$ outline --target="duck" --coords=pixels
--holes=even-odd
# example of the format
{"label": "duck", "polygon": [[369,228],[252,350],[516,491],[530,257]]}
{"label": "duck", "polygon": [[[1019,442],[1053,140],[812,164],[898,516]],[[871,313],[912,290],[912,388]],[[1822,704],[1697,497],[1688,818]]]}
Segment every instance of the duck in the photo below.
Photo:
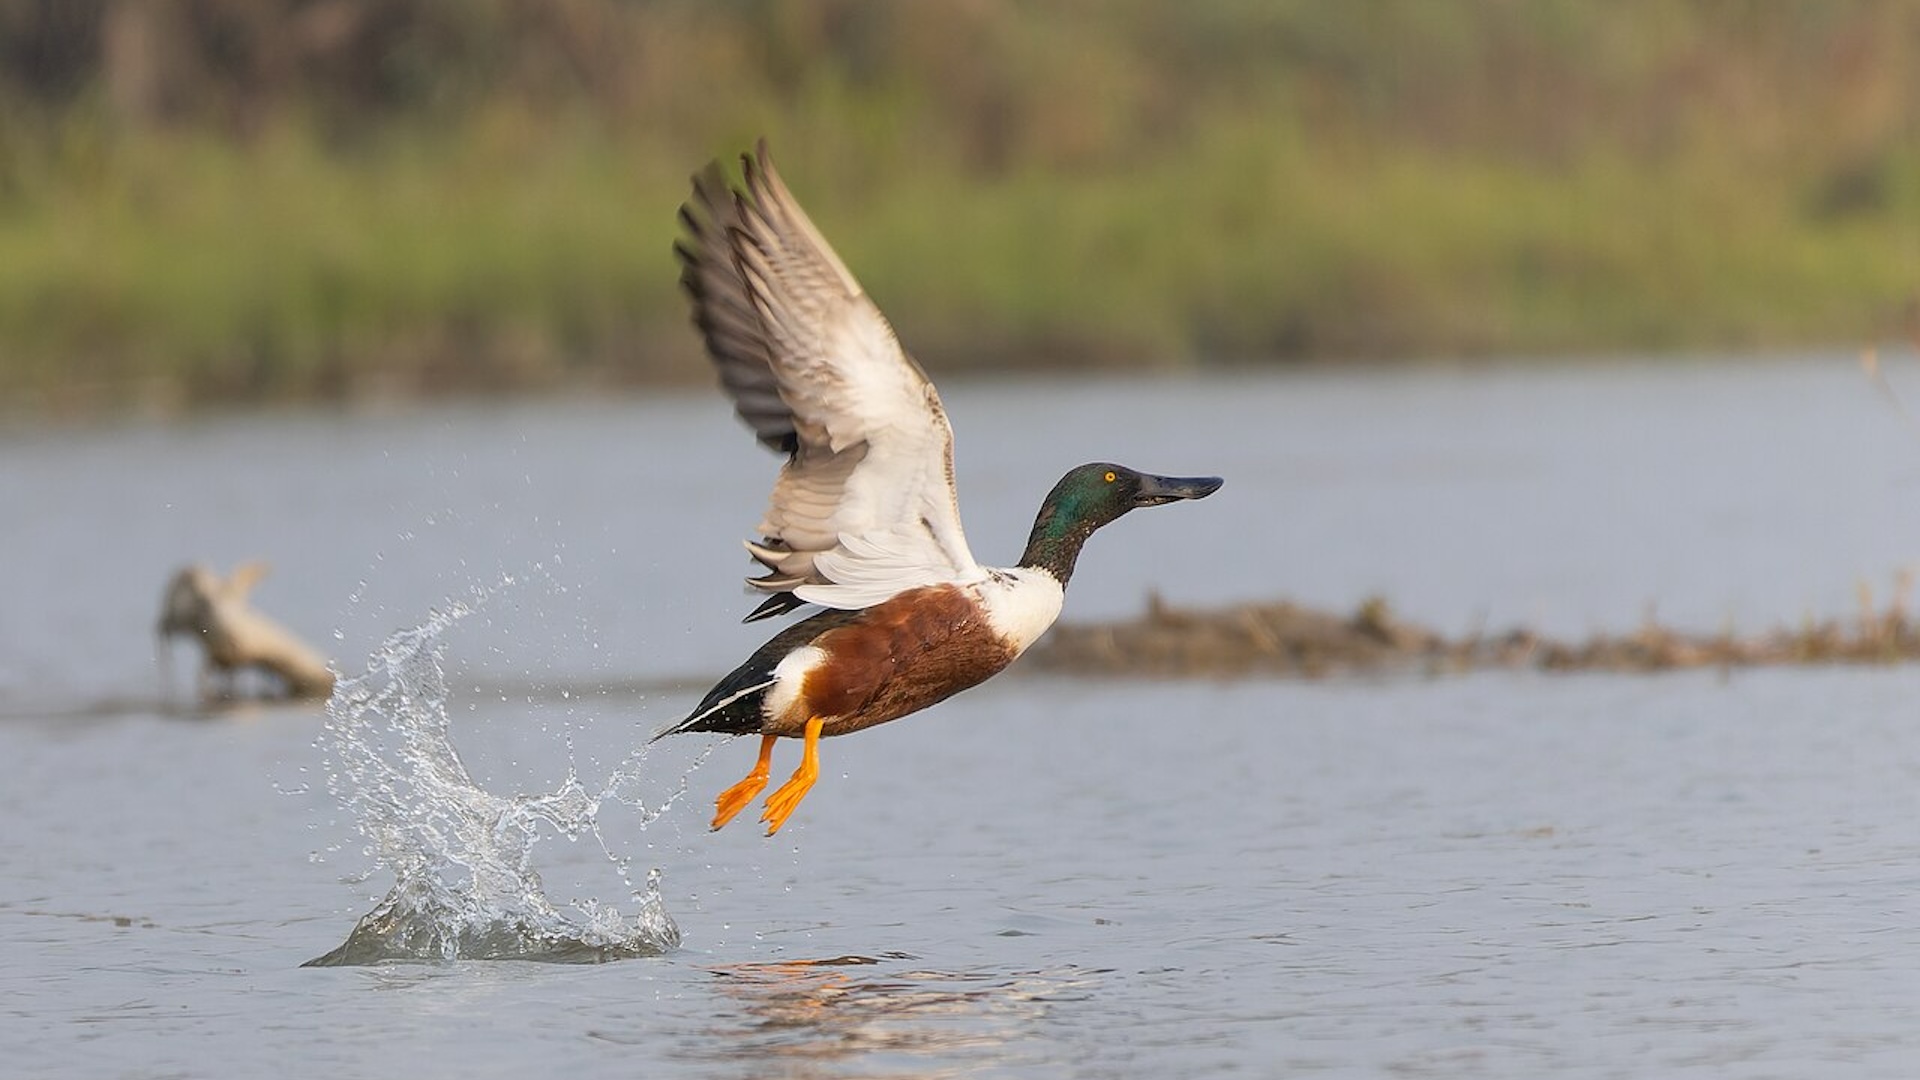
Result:
{"label": "duck", "polygon": [[900,343],[889,322],[808,217],[774,168],[764,139],[741,158],[742,186],[734,186],[716,161],[694,176],[675,251],[703,346],[740,418],[764,447],[786,457],[749,554],[764,572],[747,583],[763,600],[743,621],[783,617],[811,604],[821,609],[778,632],[711,688],[687,716],[653,737],[701,732],[760,737],[758,758],[747,776],[718,795],[710,828],[720,830],[769,785],[774,748],[781,738],[802,741],[799,767],[766,799],[760,819],[770,837],[783,827],[819,778],[819,742],[913,714],[993,677],[1026,651],[1058,618],[1081,548],[1094,532],[1136,509],[1204,498],[1223,486],[1221,477],[1165,477],[1102,461],[1071,468],[1046,494],[1018,564],[994,568],[975,561],[964,536],[955,487],[953,430],[933,383]]}

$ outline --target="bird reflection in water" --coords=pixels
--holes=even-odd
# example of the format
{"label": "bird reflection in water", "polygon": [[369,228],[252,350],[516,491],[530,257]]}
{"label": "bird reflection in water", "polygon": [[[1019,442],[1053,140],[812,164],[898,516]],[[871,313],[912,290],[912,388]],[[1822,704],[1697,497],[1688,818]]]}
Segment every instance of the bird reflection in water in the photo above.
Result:
{"label": "bird reflection in water", "polygon": [[[980,1049],[1004,1048],[994,1064],[1014,1064],[1042,1049],[1028,1043],[1056,1003],[1086,999],[1104,972],[1074,967],[1012,974],[979,971],[881,970],[916,958],[901,952],[872,957],[853,955],[822,959],[735,965],[713,969],[720,991],[740,1004],[742,1010],[705,1034],[719,1036],[720,1056],[784,1062],[793,1067],[781,1075],[813,1076],[807,1063],[829,1064],[871,1055],[910,1054],[916,1061],[897,1075],[923,1077],[958,1075],[981,1067]],[[943,1054],[968,1050],[966,1061],[941,1062]]]}

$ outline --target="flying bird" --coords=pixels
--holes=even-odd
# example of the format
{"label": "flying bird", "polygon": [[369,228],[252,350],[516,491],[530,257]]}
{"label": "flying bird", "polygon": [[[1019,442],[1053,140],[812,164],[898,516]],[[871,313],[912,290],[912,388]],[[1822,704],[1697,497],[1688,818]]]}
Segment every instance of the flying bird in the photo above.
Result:
{"label": "flying bird", "polygon": [[724,827],[768,785],[774,747],[781,737],[804,740],[800,767],[767,799],[761,819],[770,837],[785,823],[818,778],[819,741],[903,717],[978,684],[1005,668],[1056,621],[1081,547],[1094,531],[1136,508],[1205,497],[1221,487],[1222,479],[1159,477],[1107,462],[1083,465],[1066,473],[1045,497],[1019,564],[1000,569],[976,563],[963,534],[954,482],[952,429],[935,388],[775,172],[763,140],[743,161],[743,188],[732,188],[717,161],[693,178],[692,198],[679,213],[686,236],[675,246],[694,317],[721,382],[760,443],[786,457],[750,553],[766,572],[748,583],[766,597],[745,621],[785,615],[811,603],[825,609],[782,630],[712,688],[687,717],[654,737],[697,731],[761,736],[758,760],[746,777],[719,795],[711,828]]}

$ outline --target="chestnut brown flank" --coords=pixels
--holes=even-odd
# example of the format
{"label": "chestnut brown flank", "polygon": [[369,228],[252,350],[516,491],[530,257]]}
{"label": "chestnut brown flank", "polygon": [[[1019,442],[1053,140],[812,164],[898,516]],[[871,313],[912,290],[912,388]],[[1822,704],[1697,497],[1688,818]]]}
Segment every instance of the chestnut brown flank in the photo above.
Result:
{"label": "chestnut brown flank", "polygon": [[1005,668],[1015,655],[986,622],[978,607],[962,589],[946,584],[910,589],[864,611],[857,621],[827,631],[812,641],[828,658],[807,675],[795,705],[764,728],[765,732],[798,737],[810,715],[826,717],[823,735],[842,735],[907,715],[979,683]]}

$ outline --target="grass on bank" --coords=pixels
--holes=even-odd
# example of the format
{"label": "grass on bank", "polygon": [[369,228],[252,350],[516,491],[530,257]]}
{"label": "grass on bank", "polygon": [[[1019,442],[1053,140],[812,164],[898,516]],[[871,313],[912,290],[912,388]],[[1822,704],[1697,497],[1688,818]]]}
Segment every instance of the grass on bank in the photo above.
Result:
{"label": "grass on bank", "polygon": [[[1384,143],[1318,141],[1247,111],[1178,137],[1144,160],[1074,170],[1026,166],[983,178],[909,143],[888,156],[885,138],[823,118],[769,131],[786,178],[916,351],[935,370],[1033,365],[1184,365],[1204,362],[1783,345],[1869,340],[1884,330],[1920,281],[1920,159],[1882,161],[1874,203],[1836,208],[1822,201],[1819,176],[1753,172],[1734,160],[1676,155],[1657,166],[1600,150],[1554,163]],[[0,391],[10,401],[83,406],[137,392],[204,400],[548,386],[572,380],[704,378],[669,254],[686,179],[706,154],[647,134],[493,108],[445,131],[402,129],[330,148],[293,126],[244,143],[181,132],[109,135],[77,123],[34,149],[14,139],[0,168]]]}

